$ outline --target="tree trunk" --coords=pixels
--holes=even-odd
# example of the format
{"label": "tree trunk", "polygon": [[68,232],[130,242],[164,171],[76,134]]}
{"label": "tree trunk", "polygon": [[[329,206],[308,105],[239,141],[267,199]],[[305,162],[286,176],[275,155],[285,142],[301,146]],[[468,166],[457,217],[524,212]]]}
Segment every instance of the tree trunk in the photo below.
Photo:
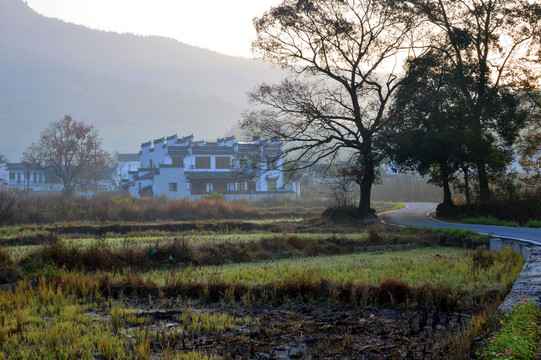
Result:
{"label": "tree trunk", "polygon": [[73,187],[68,181],[64,179],[63,182],[64,189],[63,190],[63,194],[68,197],[73,195]]}
{"label": "tree trunk", "polygon": [[449,183],[449,175],[450,173],[448,165],[444,162],[440,162],[439,164],[440,168],[440,174],[441,178],[444,197],[443,200],[443,205],[453,205],[451,191]]}
{"label": "tree trunk", "polygon": [[364,174],[360,183],[360,193],[359,212],[363,218],[368,218],[374,216],[375,212],[371,207],[371,191],[372,185],[375,179],[375,163],[372,151],[371,143],[367,142],[365,149],[367,149],[362,153],[362,157]]}
{"label": "tree trunk", "polygon": [[462,167],[462,168],[464,175],[465,194],[466,198],[466,202],[468,205],[471,204],[471,198],[469,182],[469,169],[467,165],[465,166]]}
{"label": "tree trunk", "polygon": [[447,205],[451,205],[453,204],[452,200],[452,196],[449,184],[448,176],[442,174],[442,178],[443,188],[444,195],[443,204]]}
{"label": "tree trunk", "polygon": [[[488,153],[485,144],[482,134],[481,115],[481,110],[479,109],[475,114],[473,120],[473,139],[474,158],[478,173],[479,195],[481,201],[486,202],[490,200],[490,192],[486,167],[486,157]],[[478,108],[481,105],[477,105]]]}
{"label": "tree trunk", "polygon": [[478,172],[479,192],[480,199],[482,202],[486,202],[490,200],[490,192],[487,171],[486,173],[485,163],[483,160],[479,159],[476,163],[477,168]]}

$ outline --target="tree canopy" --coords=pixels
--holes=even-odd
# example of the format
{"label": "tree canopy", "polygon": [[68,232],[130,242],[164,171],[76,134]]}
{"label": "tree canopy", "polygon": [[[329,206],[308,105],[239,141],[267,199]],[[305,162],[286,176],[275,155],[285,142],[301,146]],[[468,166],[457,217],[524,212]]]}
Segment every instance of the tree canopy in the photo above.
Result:
{"label": "tree canopy", "polygon": [[[492,132],[494,117],[493,106],[503,88],[516,88],[524,85],[516,81],[515,74],[521,69],[529,69],[539,58],[539,48],[541,8],[538,3],[525,0],[408,0],[404,1],[390,0],[399,5],[409,4],[411,13],[419,14],[425,23],[423,41],[419,46],[438,49],[439,53],[453,66],[464,103],[468,109],[466,116],[471,128],[472,148],[478,179],[481,200],[488,200],[490,197],[488,172],[491,152]],[[528,71],[530,78],[534,80],[533,73]]]}
{"label": "tree canopy", "polygon": [[[413,170],[423,175],[429,175],[432,182],[442,187],[444,191],[444,205],[452,205],[450,183],[459,168],[463,171],[466,195],[469,199],[469,170],[476,159],[474,155],[477,146],[471,123],[468,119],[469,109],[460,88],[463,78],[457,78],[455,67],[436,51],[432,50],[422,56],[407,61],[406,76],[397,94],[397,98],[394,104],[395,117],[391,125],[384,133],[379,142],[393,167],[398,170]],[[502,88],[491,100],[491,105],[484,116],[487,132],[484,136],[486,140],[487,162],[487,169],[492,178],[496,178],[503,172],[512,157],[513,143],[524,123],[525,114],[519,107],[520,103],[518,95]],[[467,83],[476,84],[473,76]]]}
{"label": "tree canopy", "polygon": [[286,144],[285,154],[293,166],[306,167],[344,152],[360,159],[360,179],[361,195],[359,207],[364,213],[369,213],[370,192],[379,158],[372,143],[383,132],[396,140],[388,146],[395,149],[393,161],[396,167],[431,175],[433,180],[445,188],[445,203],[450,201],[449,181],[458,169],[462,169],[467,184],[470,171],[477,177],[479,199],[490,200],[490,181],[501,175],[511,160],[511,147],[524,124],[518,93],[539,79],[539,72],[533,71],[533,64],[539,69],[541,8],[538,3],[526,0],[284,0],[254,21],[258,38],[252,43],[254,53],[289,70],[292,76],[278,84],[263,84],[249,94],[251,109],[244,114],[241,125],[249,134],[281,138]]}

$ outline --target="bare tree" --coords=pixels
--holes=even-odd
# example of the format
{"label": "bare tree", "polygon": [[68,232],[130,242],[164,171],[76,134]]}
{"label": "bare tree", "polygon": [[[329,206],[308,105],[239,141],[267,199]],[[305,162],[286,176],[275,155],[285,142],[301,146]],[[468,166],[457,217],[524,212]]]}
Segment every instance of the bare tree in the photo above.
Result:
{"label": "bare tree", "polygon": [[109,158],[109,154],[101,149],[101,140],[96,129],[91,125],[87,125],[82,122],[75,121],[68,114],[62,120],[52,123],[41,133],[39,141],[30,145],[23,154],[23,162],[28,163],[43,169],[49,168],[54,170],[57,176],[63,181],[65,195],[71,195],[75,186],[81,179],[88,178],[95,174],[95,170],[105,165]]}
{"label": "bare tree", "polygon": [[285,0],[279,5],[272,8],[254,22],[258,37],[252,45],[254,53],[291,71],[291,77],[276,85],[263,84],[248,95],[252,108],[244,114],[240,126],[250,134],[268,137],[279,137],[285,144],[286,163],[298,167],[307,167],[345,151],[350,156],[359,156],[364,171],[361,179],[359,209],[362,216],[370,216],[375,212],[370,207],[371,188],[374,181],[377,162],[372,146],[373,136],[388,123],[390,116],[389,110],[393,95],[400,83],[397,66],[401,52],[406,46],[413,27],[413,17],[402,16],[399,8],[391,6],[384,0]]}

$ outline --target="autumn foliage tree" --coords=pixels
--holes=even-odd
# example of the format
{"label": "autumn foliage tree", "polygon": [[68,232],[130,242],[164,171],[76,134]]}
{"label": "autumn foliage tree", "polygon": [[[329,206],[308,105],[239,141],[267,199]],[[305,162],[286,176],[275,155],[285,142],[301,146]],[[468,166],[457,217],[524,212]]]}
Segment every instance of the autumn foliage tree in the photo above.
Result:
{"label": "autumn foliage tree", "polygon": [[23,154],[22,161],[43,169],[53,169],[56,175],[62,180],[64,187],[64,193],[68,195],[72,194],[75,186],[83,179],[91,176],[95,170],[105,165],[111,156],[101,148],[102,142],[97,130],[92,126],[73,120],[71,116],[66,115],[62,120],[52,123],[42,132],[38,141],[28,146]]}

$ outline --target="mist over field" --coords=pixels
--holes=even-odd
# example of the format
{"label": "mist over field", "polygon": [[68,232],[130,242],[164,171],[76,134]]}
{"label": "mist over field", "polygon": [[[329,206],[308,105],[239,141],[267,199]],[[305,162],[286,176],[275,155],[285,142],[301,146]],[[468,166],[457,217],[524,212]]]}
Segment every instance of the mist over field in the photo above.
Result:
{"label": "mist over field", "polygon": [[176,133],[183,135],[193,134],[198,138],[210,139],[230,134],[246,103],[246,93],[263,81],[276,82],[281,76],[281,71],[260,61],[222,55],[212,51],[190,46],[168,38],[98,31],[39,15],[20,0],[0,0],[0,73],[2,77],[0,84],[0,123],[2,127],[0,134],[0,153],[4,153],[11,161],[19,161],[22,152],[29,142],[37,140],[40,131],[50,122],[60,120],[66,114],[98,128],[104,141],[104,148],[109,151],[137,152],[141,142]]}

